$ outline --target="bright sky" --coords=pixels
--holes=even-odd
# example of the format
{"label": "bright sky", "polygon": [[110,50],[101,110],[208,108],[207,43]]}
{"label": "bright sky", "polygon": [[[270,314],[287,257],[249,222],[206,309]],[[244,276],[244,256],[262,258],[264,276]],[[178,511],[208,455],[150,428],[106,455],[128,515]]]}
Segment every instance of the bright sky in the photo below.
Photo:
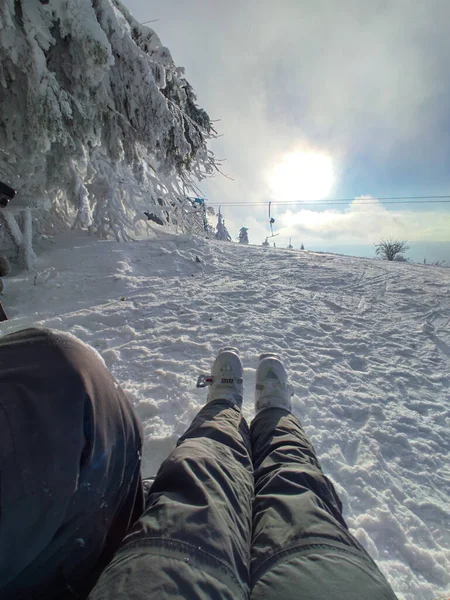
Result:
{"label": "bright sky", "polygon": [[[128,0],[124,2],[138,21],[159,20],[150,24],[170,50],[177,65],[186,67],[186,75],[197,93],[199,105],[208,112],[221,136],[211,146],[218,158],[225,158],[223,170],[231,179],[218,177],[200,186],[209,201],[221,204],[227,226],[234,237],[242,225],[248,226],[251,243],[260,244],[269,233],[267,203],[271,200],[278,245],[287,245],[290,237],[297,248],[302,241],[309,248],[337,251],[345,245],[351,252],[372,255],[373,243],[389,235],[409,240],[414,260],[421,260],[427,247],[430,259],[450,259],[450,204],[387,204],[360,201],[336,205],[282,205],[275,202],[318,199],[450,194],[450,73],[447,62],[450,55],[450,5],[447,0],[416,2],[409,0],[343,0],[337,4],[334,0],[255,0],[220,2],[208,0],[170,0],[153,4],[144,0]],[[233,201],[244,206],[226,207]]]}

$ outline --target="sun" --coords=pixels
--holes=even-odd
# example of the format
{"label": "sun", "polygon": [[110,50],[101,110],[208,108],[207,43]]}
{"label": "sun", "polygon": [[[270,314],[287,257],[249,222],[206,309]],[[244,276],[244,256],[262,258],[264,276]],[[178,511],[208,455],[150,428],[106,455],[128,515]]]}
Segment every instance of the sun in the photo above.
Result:
{"label": "sun", "polygon": [[330,192],[335,181],[335,177],[332,160],[327,155],[312,151],[296,151],[285,155],[283,159],[269,172],[267,179],[274,199],[279,201],[318,200],[326,197]]}

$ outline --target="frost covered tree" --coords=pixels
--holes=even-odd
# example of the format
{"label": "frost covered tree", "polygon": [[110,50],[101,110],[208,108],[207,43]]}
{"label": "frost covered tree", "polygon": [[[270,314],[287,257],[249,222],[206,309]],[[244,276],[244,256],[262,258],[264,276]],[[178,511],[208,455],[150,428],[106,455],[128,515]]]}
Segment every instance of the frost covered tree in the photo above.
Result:
{"label": "frost covered tree", "polygon": [[231,237],[225,225],[225,222],[222,215],[219,206],[218,219],[216,230],[215,239],[223,241],[231,241]]}
{"label": "frost covered tree", "polygon": [[410,248],[407,245],[406,241],[401,241],[389,239],[390,240],[382,240],[377,244],[375,245],[376,251],[376,255],[380,257],[385,260],[392,261],[396,260],[399,261],[404,261],[406,260],[403,255]]}
{"label": "frost covered tree", "polygon": [[248,232],[248,228],[244,227],[242,227],[239,232],[239,237],[238,239],[240,244],[249,244]]}
{"label": "frost covered tree", "polygon": [[197,104],[193,89],[185,78],[183,69],[175,66],[170,53],[153,30],[138,23],[118,0],[53,0],[49,3],[3,0],[0,15],[0,98],[0,178],[18,191],[16,198],[1,214],[0,219],[6,222],[12,243],[21,247],[30,236],[32,225],[36,234],[54,232],[63,227],[86,228],[102,237],[112,234],[119,240],[129,238],[144,211],[149,211],[187,232],[199,216],[193,216],[186,198],[192,192],[197,193],[195,181],[215,174],[217,167],[214,157],[207,147],[207,140],[215,135],[209,117]]}

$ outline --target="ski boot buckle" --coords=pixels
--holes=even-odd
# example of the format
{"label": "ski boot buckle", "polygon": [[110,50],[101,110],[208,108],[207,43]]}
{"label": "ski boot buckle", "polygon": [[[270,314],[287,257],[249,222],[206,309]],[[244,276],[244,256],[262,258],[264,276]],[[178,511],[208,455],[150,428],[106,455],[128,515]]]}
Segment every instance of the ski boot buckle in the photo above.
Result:
{"label": "ski boot buckle", "polygon": [[198,376],[196,387],[199,388],[204,388],[208,386],[213,384],[214,380],[214,376],[202,374]]}

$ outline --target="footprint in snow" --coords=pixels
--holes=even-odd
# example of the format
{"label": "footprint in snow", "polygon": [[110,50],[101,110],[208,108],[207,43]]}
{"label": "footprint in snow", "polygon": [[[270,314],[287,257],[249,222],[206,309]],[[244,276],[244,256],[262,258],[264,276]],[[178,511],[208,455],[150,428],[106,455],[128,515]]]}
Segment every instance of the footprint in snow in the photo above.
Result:
{"label": "footprint in snow", "polygon": [[352,370],[360,372],[367,372],[367,364],[365,359],[361,357],[356,356],[352,356],[349,360],[349,365]]}

